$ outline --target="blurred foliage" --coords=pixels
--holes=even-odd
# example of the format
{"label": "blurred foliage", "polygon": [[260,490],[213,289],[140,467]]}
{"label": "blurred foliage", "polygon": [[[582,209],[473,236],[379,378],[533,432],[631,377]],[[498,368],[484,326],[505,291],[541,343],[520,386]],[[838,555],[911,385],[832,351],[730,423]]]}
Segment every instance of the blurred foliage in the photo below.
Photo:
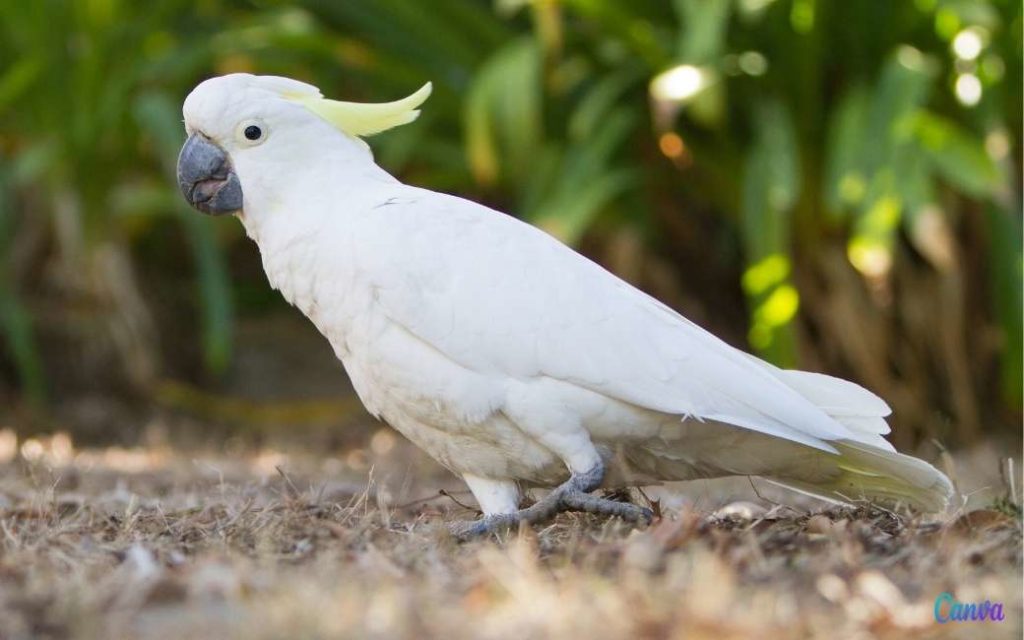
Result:
{"label": "blurred foliage", "polygon": [[[47,214],[47,234],[52,236],[52,268],[45,271],[68,305],[80,304],[99,309],[105,316],[110,340],[119,346],[124,366],[135,379],[152,376],[149,331],[152,322],[134,287],[129,262],[115,258],[150,229],[158,216],[180,216],[193,244],[204,309],[204,341],[208,367],[220,371],[226,366],[230,341],[230,296],[223,257],[212,239],[212,229],[194,218],[171,187],[180,136],[179,103],[183,94],[216,58],[210,43],[214,33],[190,2],[166,1],[138,3],[116,0],[80,2],[49,1],[34,3],[5,3],[0,11],[3,32],[2,59],[8,61],[0,78],[0,110],[3,114],[1,163],[14,188],[23,191],[22,216]],[[14,293],[37,284],[28,264],[34,256],[23,256],[20,265],[8,250],[4,303],[8,310],[7,335],[25,389],[32,398],[42,398],[43,387],[29,323]],[[12,269],[22,271],[27,282],[10,282]]]}
{"label": "blurred foliage", "polygon": [[[372,100],[396,98],[430,78],[437,89],[418,124],[384,134],[373,142],[380,163],[413,183],[463,194],[518,214],[572,244],[627,228],[646,239],[646,252],[674,264],[683,287],[721,288],[730,274],[721,263],[742,261],[750,347],[779,364],[827,368],[862,380],[890,397],[919,435],[953,436],[943,423],[954,422],[963,441],[1000,407],[1018,412],[1021,402],[1021,6],[1017,0],[943,0],[828,2],[817,0],[431,0],[260,2],[203,1],[51,0],[0,7],[0,248],[0,320],[10,366],[27,398],[42,402],[47,384],[35,324],[40,286],[71,310],[84,299],[107,332],[130,379],[143,386],[158,373],[151,333],[164,327],[140,294],[132,266],[162,260],[146,250],[169,223],[179,228],[192,254],[203,361],[208,372],[223,373],[230,363],[234,304],[242,294],[228,282],[228,249],[242,238],[236,226],[201,218],[185,208],[174,188],[173,168],[182,135],[178,106],[190,87],[205,76],[234,71],[287,75],[313,82],[330,96]],[[708,211],[715,219],[709,238],[678,232]],[[678,267],[686,253],[712,256],[697,274]]]}

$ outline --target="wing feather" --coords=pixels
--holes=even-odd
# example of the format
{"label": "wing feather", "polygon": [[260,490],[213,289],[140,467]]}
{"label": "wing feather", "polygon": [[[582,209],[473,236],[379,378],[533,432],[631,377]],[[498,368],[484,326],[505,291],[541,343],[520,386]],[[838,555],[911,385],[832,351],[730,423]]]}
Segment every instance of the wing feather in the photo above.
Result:
{"label": "wing feather", "polygon": [[765,364],[732,347],[538,229],[473,202],[408,187],[415,195],[403,199],[404,206],[382,207],[375,213],[377,233],[394,235],[394,229],[404,229],[400,242],[375,242],[375,267],[369,270],[378,279],[379,301],[390,318],[462,365],[481,373],[527,379],[545,376],[565,381],[619,400],[664,413],[725,422],[834,452],[829,440],[858,440],[860,436],[817,406]]}

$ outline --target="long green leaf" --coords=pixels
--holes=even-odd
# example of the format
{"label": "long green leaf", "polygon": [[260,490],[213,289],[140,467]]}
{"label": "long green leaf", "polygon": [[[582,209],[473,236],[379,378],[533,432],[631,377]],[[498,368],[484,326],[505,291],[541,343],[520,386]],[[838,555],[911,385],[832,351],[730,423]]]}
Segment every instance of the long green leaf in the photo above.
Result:
{"label": "long green leaf", "polygon": [[[16,294],[6,260],[0,262],[0,329],[11,354],[25,397],[34,405],[41,406],[47,397],[42,364],[34,334],[32,318]],[[13,211],[10,205],[13,199],[9,169],[0,157],[0,255],[5,259],[9,254],[8,250],[13,239],[14,228]]]}
{"label": "long green leaf", "polygon": [[1022,405],[1022,387],[1024,383],[1024,373],[1022,369],[1022,354],[1024,350],[1024,321],[1021,314],[1024,309],[1024,263],[1022,259],[1021,222],[1019,217],[992,204],[985,208],[989,226],[989,242],[988,263],[990,278],[989,285],[994,307],[994,311],[1003,339],[1000,357],[1001,373],[1000,378],[1003,397],[1009,405],[1019,410]]}
{"label": "long green leaf", "polygon": [[936,171],[949,183],[965,194],[979,198],[991,196],[1004,182],[998,167],[987,152],[979,136],[973,135],[951,120],[923,111],[916,115],[913,128],[916,138]]}
{"label": "long green leaf", "polygon": [[744,284],[752,309],[749,339],[752,346],[761,354],[781,366],[792,366],[795,362],[795,338],[792,323],[799,305],[799,295],[790,281],[790,234],[791,216],[801,185],[798,151],[795,132],[790,115],[781,103],[769,102],[758,110],[755,121],[755,141],[747,162],[743,178],[742,211],[743,236],[746,242],[747,262]]}
{"label": "long green leaf", "polygon": [[532,38],[520,38],[502,47],[481,68],[469,91],[465,109],[465,124],[467,153],[474,175],[484,184],[492,183],[502,174],[513,181],[522,182],[531,169],[531,160],[538,152],[542,137],[540,57],[536,44]]}

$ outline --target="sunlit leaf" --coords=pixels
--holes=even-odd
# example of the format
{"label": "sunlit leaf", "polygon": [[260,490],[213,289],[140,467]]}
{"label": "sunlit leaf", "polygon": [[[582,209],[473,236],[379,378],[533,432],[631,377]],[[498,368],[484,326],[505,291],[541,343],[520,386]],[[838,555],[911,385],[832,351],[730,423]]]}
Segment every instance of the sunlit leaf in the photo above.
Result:
{"label": "sunlit leaf", "polygon": [[872,201],[870,206],[857,219],[852,236],[848,244],[848,257],[852,265],[864,275],[873,278],[880,278],[889,275],[893,261],[893,249],[902,211],[902,202],[896,195],[883,195]]}
{"label": "sunlit leaf", "polygon": [[936,62],[927,55],[909,46],[902,46],[888,58],[872,95],[868,116],[866,134],[871,143],[864,146],[866,169],[869,174],[886,166],[899,145],[910,140],[910,127],[917,112],[927,99],[936,73]]}
{"label": "sunlit leaf", "polygon": [[926,112],[919,112],[914,119],[914,135],[937,172],[948,182],[966,194],[977,197],[990,196],[1003,182],[998,168],[986,151],[983,141],[978,136],[974,136],[952,121]]}
{"label": "sunlit leaf", "polygon": [[795,362],[795,342],[791,322],[799,306],[799,294],[788,280],[791,215],[800,190],[800,175],[798,151],[792,120],[784,106],[777,102],[769,102],[756,113],[754,146],[749,155],[743,177],[742,216],[748,267],[744,277],[744,283],[752,308],[749,338],[751,344],[758,352],[782,366],[791,365]]}
{"label": "sunlit leaf", "polygon": [[19,98],[22,93],[29,89],[31,85],[43,70],[43,63],[41,57],[25,57],[8,67],[0,76],[0,111],[2,111]]}
{"label": "sunlit leaf", "polygon": [[745,291],[750,295],[758,295],[783,282],[789,277],[791,270],[791,265],[788,257],[780,253],[776,253],[765,256],[747,268],[743,275],[742,284]]}
{"label": "sunlit leaf", "polygon": [[674,0],[674,6],[679,16],[682,27],[679,31],[679,40],[677,46],[677,55],[681,61],[697,64],[703,64],[713,61],[723,53],[725,42],[726,29],[733,4],[732,0]]}
{"label": "sunlit leaf", "polygon": [[857,87],[846,93],[831,116],[826,149],[827,154],[824,195],[827,213],[838,216],[859,204],[865,195],[867,178],[864,157],[864,145],[868,142],[869,134],[867,126],[869,103],[869,94],[862,88]]}

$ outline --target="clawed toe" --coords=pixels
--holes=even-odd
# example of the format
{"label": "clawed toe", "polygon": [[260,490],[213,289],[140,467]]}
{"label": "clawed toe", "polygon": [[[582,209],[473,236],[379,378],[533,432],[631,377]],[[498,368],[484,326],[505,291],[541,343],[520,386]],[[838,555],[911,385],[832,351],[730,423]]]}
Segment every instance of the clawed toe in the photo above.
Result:
{"label": "clawed toe", "polygon": [[630,523],[638,523],[649,524],[653,521],[654,515],[651,509],[627,503],[617,503],[621,505],[619,512],[610,515],[615,515]]}
{"label": "clawed toe", "polygon": [[473,521],[460,521],[449,523],[447,526],[449,533],[457,540],[464,541],[485,535],[489,532],[485,519]]}
{"label": "clawed toe", "polygon": [[603,466],[599,465],[592,470],[582,473],[575,473],[566,481],[530,507],[508,514],[494,514],[474,522],[457,522],[449,526],[449,530],[456,539],[463,541],[473,538],[505,531],[522,523],[535,524],[550,520],[562,511],[578,511],[620,518],[631,523],[650,523],[653,519],[653,513],[650,509],[629,503],[601,498],[588,493],[600,486],[604,473]]}
{"label": "clawed toe", "polygon": [[475,521],[463,521],[452,523],[448,526],[449,532],[460,542],[506,531],[516,526],[521,522],[536,524],[551,519],[561,511],[578,511],[620,518],[626,522],[649,524],[653,519],[653,513],[650,509],[629,503],[615,501],[595,496],[579,491],[556,491],[530,507],[511,514],[492,515]]}
{"label": "clawed toe", "polygon": [[522,518],[523,510],[514,514],[491,515],[474,521],[458,521],[448,525],[449,533],[460,542],[506,531],[516,525]]}
{"label": "clawed toe", "polygon": [[650,509],[629,503],[611,500],[580,492],[574,492],[564,496],[562,500],[567,510],[581,511],[620,518],[628,522],[649,524],[653,519],[653,513]]}
{"label": "clawed toe", "polygon": [[654,518],[654,512],[648,508],[636,505],[628,504],[627,506],[631,508],[632,513],[621,517],[626,520],[637,523],[650,524]]}
{"label": "clawed toe", "polygon": [[654,512],[649,508],[632,505],[636,510],[635,516],[631,519],[627,518],[632,522],[641,522],[644,524],[651,524],[654,518]]}

